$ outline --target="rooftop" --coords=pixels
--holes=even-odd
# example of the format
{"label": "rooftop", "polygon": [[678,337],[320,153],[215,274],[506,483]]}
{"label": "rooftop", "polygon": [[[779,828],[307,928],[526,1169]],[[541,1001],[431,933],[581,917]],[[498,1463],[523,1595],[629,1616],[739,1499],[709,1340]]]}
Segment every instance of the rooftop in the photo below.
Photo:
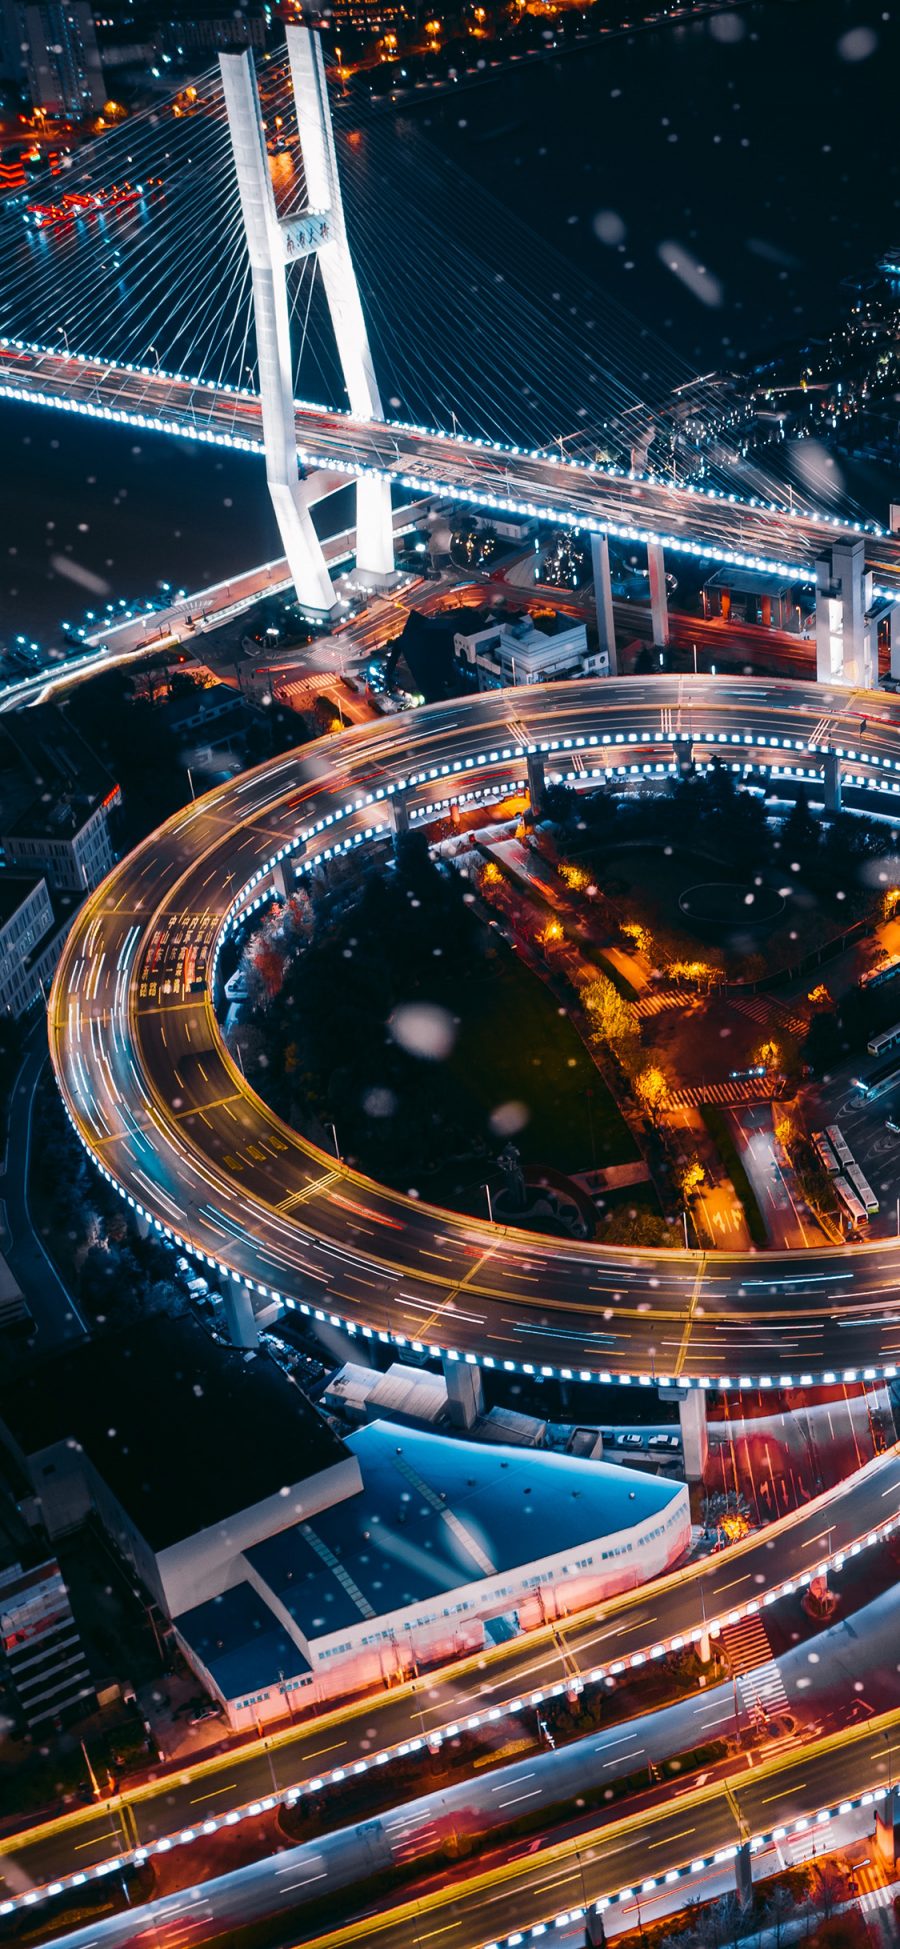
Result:
{"label": "rooftop", "polygon": [[297,1678],[310,1670],[307,1660],[251,1584],[245,1581],[182,1614],[175,1620],[178,1630],[210,1672],[227,1700],[271,1685],[281,1679]]}
{"label": "rooftop", "polygon": [[62,710],[54,705],[40,705],[31,710],[6,715],[0,724],[0,761],[5,766],[11,763],[28,790],[28,803],[5,820],[5,833],[32,836],[64,837],[81,826],[106,799],[119,791],[116,782]]}
{"label": "rooftop", "polygon": [[42,874],[20,874],[0,869],[0,928],[5,927],[44,879]]}
{"label": "rooftop", "polygon": [[364,1490],[246,1550],[246,1559],[260,1580],[284,1606],[309,1641],[416,1602],[631,1527],[668,1507],[682,1486],[620,1468],[541,1451],[487,1447],[376,1421],[347,1437],[347,1446],[359,1460]]}
{"label": "rooftop", "polygon": [[286,1375],[265,1354],[253,1357],[215,1342],[194,1319],[156,1315],[120,1334],[101,1336],[39,1364],[0,1389],[0,1418],[26,1456],[65,1439],[77,1441],[152,1548],[158,1552],[341,1461],[346,1449]]}

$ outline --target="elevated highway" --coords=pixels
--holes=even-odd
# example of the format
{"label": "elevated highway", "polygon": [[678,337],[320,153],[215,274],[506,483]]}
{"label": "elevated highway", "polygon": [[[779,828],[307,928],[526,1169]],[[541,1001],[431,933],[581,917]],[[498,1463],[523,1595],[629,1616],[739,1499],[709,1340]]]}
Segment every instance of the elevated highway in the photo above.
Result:
{"label": "elevated highway", "polygon": [[257,1308],[276,1297],[313,1318],[345,1326],[353,1334],[513,1371],[739,1388],[895,1375],[900,1364],[900,1241],[782,1254],[628,1250],[546,1239],[433,1208],[363,1178],[286,1127],[257,1097],[226,1054],[206,990],[226,928],[268,893],[293,859],[307,865],[385,834],[396,802],[413,822],[449,798],[490,793],[523,779],[530,751],[560,777],[665,774],[684,745],[714,747],[733,763],[817,774],[830,747],[877,806],[900,796],[900,704],[815,687],[730,680],[660,679],[536,687],[457,701],[354,730],[245,774],[182,811],[124,861],[84,905],[68,940],[50,995],[50,1049],[67,1109],[93,1159],[135,1210]]}
{"label": "elevated highway", "polygon": [[[301,461],[307,468],[352,477],[375,472],[414,494],[446,493],[460,500],[521,512],[553,522],[590,527],[627,540],[658,540],[668,549],[705,559],[751,566],[813,582],[816,557],[835,542],[865,539],[866,561],[880,590],[891,596],[900,591],[900,537],[806,512],[629,475],[542,452],[530,452],[389,422],[362,421],[320,406],[296,403],[296,436]],[[24,344],[0,339],[0,396],[263,454],[261,403],[257,394]]]}

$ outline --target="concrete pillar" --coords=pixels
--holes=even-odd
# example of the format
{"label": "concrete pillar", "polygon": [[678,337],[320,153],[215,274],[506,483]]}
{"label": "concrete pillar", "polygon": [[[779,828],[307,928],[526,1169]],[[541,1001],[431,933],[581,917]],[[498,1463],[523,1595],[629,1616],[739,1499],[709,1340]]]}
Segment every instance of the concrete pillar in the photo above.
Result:
{"label": "concrete pillar", "polygon": [[442,1357],[442,1367],[448,1393],[448,1407],[451,1424],[455,1427],[470,1429],[484,1408],[482,1376],[479,1368],[475,1365]]}
{"label": "concrete pillar", "polygon": [[876,1804],[875,1841],[876,1851],[883,1865],[894,1870],[900,1861],[900,1804],[898,1800],[898,1789],[894,1788],[884,1799]]}
{"label": "concrete pillar", "polygon": [[669,644],[669,627],[667,593],[665,575],[664,551],[661,542],[651,540],[647,545],[651,613],[654,644],[661,649]]}
{"label": "concrete pillar", "polygon": [[679,1415],[683,1449],[685,1477],[690,1483],[702,1480],[708,1453],[708,1438],[706,1400],[703,1390],[696,1388],[682,1391],[679,1401]]}
{"label": "concrete pillar", "polygon": [[819,682],[863,688],[871,688],[875,667],[873,629],[866,619],[872,598],[872,575],[865,570],[865,544],[859,541],[836,543],[816,563],[816,630],[817,678]]}
{"label": "concrete pillar", "polygon": [[841,780],[840,759],[835,751],[825,752],[824,765],[824,802],[826,813],[838,813],[841,809]]}
{"label": "concrete pillar", "polygon": [[589,1906],[585,1918],[585,1949],[605,1949],[606,1937],[603,1916],[597,1909]]}
{"label": "concrete pillar", "polygon": [[591,534],[591,556],[596,614],[600,651],[607,653],[609,674],[616,675],[618,671],[608,538],[605,534]]}
{"label": "concrete pillar", "polygon": [[226,1324],[231,1342],[236,1347],[253,1348],[258,1344],[259,1332],[254,1312],[252,1298],[248,1287],[228,1278],[223,1282]]}
{"label": "concrete pillar", "polygon": [[890,612],[888,627],[890,634],[890,676],[896,681],[900,681],[900,602],[895,602]]}
{"label": "concrete pillar", "polygon": [[744,1842],[738,1849],[735,1859],[735,1882],[738,1899],[742,1907],[748,1907],[753,1898],[752,1860],[749,1842]]}
{"label": "concrete pillar", "polygon": [[388,805],[389,820],[393,830],[393,845],[396,853],[399,838],[409,831],[409,813],[407,803],[404,798],[392,797]]}
{"label": "concrete pillar", "polygon": [[285,248],[275,204],[254,69],[248,52],[220,55],[224,98],[250,264],[267,482],[298,602],[313,615],[329,615],[335,601],[325,558],[311,518],[300,475],[297,450]]}
{"label": "concrete pillar", "polygon": [[[384,419],[360,296],[347,238],[320,34],[305,27],[289,26],[286,36],[309,210],[328,212],[327,236],[318,246],[317,253],[352,417],[364,421]],[[394,572],[394,545],[390,480],[370,471],[357,477],[357,570],[366,581],[379,586],[391,580]]]}
{"label": "concrete pillar", "polygon": [[535,820],[539,819],[543,810],[546,789],[545,764],[543,757],[536,753],[527,756],[527,783],[532,815]]}
{"label": "concrete pillar", "polygon": [[284,861],[277,861],[271,869],[271,878],[275,892],[281,900],[287,900],[293,888],[288,883],[287,873]]}
{"label": "concrete pillar", "polygon": [[133,1216],[135,1225],[138,1235],[142,1240],[148,1238],[150,1231],[150,1221],[144,1214],[134,1211]]}

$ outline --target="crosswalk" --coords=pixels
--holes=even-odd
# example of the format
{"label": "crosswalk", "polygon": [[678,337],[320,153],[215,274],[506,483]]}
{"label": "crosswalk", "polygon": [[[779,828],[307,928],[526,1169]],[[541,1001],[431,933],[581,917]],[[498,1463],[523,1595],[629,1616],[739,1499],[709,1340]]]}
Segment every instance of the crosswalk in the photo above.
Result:
{"label": "crosswalk", "polygon": [[777,1078],[768,1076],[688,1087],[670,1092],[666,1100],[669,1106],[675,1108],[688,1108],[706,1104],[718,1104],[724,1106],[735,1106],[753,1102],[771,1101],[779,1092],[780,1085]]}
{"label": "crosswalk", "polygon": [[665,991],[655,990],[651,993],[640,997],[633,1005],[634,1011],[637,1016],[644,1019],[652,1017],[669,1010],[686,1007],[698,999],[694,991],[679,989]]}
{"label": "crosswalk", "polygon": [[780,1026],[797,1036],[805,1034],[808,1026],[806,1018],[793,1012],[775,997],[754,995],[746,997],[729,997],[730,1006],[767,1028]]}
{"label": "crosswalk", "polygon": [[736,1676],[742,1702],[748,1710],[758,1703],[769,1714],[787,1709],[789,1702],[778,1665],[774,1658],[764,1623],[757,1614],[723,1627],[722,1638],[729,1661]]}

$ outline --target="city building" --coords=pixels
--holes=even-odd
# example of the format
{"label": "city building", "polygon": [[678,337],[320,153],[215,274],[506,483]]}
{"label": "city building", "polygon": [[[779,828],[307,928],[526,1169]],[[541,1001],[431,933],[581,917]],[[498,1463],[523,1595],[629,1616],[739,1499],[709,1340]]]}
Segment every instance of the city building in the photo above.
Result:
{"label": "city building", "polygon": [[31,1732],[47,1731],[47,1724],[89,1712],[96,1703],[96,1697],[63,1576],[56,1560],[52,1559],[26,1570],[19,1562],[0,1572],[0,1647],[3,1668],[25,1729]]}
{"label": "city building", "polygon": [[51,895],[43,874],[26,875],[0,869],[0,1012],[17,1020],[46,995],[61,952],[75,906],[73,896]]}
{"label": "city building", "polygon": [[95,1516],[171,1626],[186,1658],[237,1728],[284,1716],[296,1691],[320,1701],[382,1682],[426,1662],[467,1653],[642,1584],[677,1562],[690,1541],[690,1512],[686,1485],[545,1451],[458,1440],[379,1419],[341,1439],[265,1352],[252,1357],[216,1342],[193,1320],[155,1317],[122,1338],[107,1337],[46,1362],[0,1392],[0,1425],[13,1461],[30,1486],[19,1507],[53,1539]]}
{"label": "city building", "polygon": [[722,567],[703,584],[702,596],[704,616],[739,623],[749,623],[796,634],[802,633],[810,605],[802,602],[799,588],[774,573],[746,568]]}
{"label": "city building", "polygon": [[23,88],[35,109],[54,119],[81,119],[103,108],[107,96],[93,16],[87,0],[40,0],[40,4],[21,4],[21,0],[0,0],[0,61],[4,78]]}
{"label": "city building", "polygon": [[609,660],[606,652],[589,653],[586,626],[582,623],[559,623],[552,632],[538,627],[529,615],[513,621],[486,621],[474,613],[471,620],[462,613],[454,619],[453,654],[458,669],[472,688],[482,691],[513,685],[528,685],[582,676],[600,676],[609,674]]}
{"label": "city building", "polygon": [[93,889],[116,862],[110,820],[121,801],[121,789],[61,710],[52,705],[5,716],[0,727],[0,800],[4,809],[0,845],[7,866],[16,871],[44,876],[51,893],[72,892],[84,894]]}

